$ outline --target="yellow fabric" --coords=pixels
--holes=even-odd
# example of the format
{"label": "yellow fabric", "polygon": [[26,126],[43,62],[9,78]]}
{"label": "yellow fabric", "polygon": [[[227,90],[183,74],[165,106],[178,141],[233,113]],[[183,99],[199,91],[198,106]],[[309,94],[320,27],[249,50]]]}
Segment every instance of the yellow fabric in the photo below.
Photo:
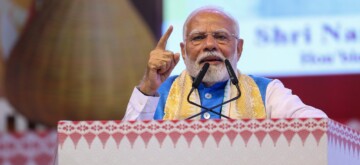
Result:
{"label": "yellow fabric", "polygon": [[[258,86],[256,84],[252,78],[246,75],[241,74],[238,70],[237,72],[241,93],[241,97],[235,101],[225,104],[222,108],[222,114],[229,117],[233,119],[259,119],[266,118],[266,114],[264,106]],[[178,120],[185,119],[193,115],[201,112],[201,108],[192,105],[187,102],[187,96],[190,91],[192,87],[192,79],[187,71],[183,71],[175,80],[172,85],[169,92],[164,111],[164,120]],[[237,94],[237,88],[228,81],[225,88],[224,101],[226,101],[236,96]],[[190,100],[200,105],[200,98],[197,89],[190,95]],[[199,115],[196,119],[200,119]]]}

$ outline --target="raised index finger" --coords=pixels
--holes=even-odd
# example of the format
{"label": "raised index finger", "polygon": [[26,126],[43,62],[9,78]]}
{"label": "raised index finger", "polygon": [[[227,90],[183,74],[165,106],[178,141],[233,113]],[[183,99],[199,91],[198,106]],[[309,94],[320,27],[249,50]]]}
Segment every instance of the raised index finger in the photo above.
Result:
{"label": "raised index finger", "polygon": [[165,50],[167,42],[168,39],[172,32],[173,28],[173,26],[170,26],[166,32],[160,39],[156,47],[157,49],[161,49]]}

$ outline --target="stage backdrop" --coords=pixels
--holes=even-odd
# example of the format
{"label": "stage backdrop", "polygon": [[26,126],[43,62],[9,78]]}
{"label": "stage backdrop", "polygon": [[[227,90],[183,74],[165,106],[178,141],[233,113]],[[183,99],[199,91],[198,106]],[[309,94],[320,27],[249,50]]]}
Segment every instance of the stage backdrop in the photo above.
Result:
{"label": "stage backdrop", "polygon": [[[264,0],[242,1],[200,0],[196,1],[186,0],[164,0],[163,9],[163,30],[167,29],[169,25],[174,25],[174,30],[168,42],[168,49],[176,52],[180,52],[179,44],[182,40],[182,26],[189,13],[195,9],[204,6],[219,6],[233,15],[238,21],[240,25],[240,37],[244,39],[244,50],[237,67],[244,73],[281,79],[285,86],[291,88],[295,94],[299,95],[305,103],[322,109],[332,118],[340,120],[347,120],[351,118],[360,118],[360,104],[357,103],[360,96],[360,23],[360,12],[358,8],[360,1],[356,0],[319,0],[315,2],[310,0],[274,0],[270,1]],[[181,61],[172,74],[179,74],[185,67]]]}

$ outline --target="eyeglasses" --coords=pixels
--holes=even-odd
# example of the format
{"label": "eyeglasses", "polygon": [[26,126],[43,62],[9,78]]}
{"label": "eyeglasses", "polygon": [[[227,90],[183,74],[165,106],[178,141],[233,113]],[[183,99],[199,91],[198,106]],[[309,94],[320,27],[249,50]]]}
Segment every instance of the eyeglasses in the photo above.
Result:
{"label": "eyeglasses", "polygon": [[209,34],[215,39],[218,44],[228,44],[231,40],[232,36],[233,37],[237,39],[238,39],[236,35],[234,34],[230,34],[226,32],[207,32],[209,33],[201,32],[197,32],[199,33],[194,33],[189,35],[188,38],[191,43],[196,46],[197,45],[203,44]]}

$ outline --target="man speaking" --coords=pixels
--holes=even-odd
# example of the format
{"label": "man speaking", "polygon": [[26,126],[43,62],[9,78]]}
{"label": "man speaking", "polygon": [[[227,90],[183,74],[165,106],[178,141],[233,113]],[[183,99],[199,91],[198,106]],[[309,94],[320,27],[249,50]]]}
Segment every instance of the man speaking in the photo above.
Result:
{"label": "man speaking", "polygon": [[295,95],[278,80],[273,80],[261,77],[249,76],[241,73],[236,67],[242,53],[244,41],[239,38],[239,26],[235,19],[229,14],[221,9],[213,7],[208,7],[195,10],[190,14],[185,22],[183,29],[183,42],[180,43],[182,57],[187,68],[180,75],[168,77],[178,62],[180,57],[180,53],[175,53],[166,49],[166,43],[172,32],[173,28],[172,25],[161,38],[154,50],[151,50],[146,72],[141,82],[134,90],[131,97],[123,120],[149,120],[153,119],[162,120],[201,119],[217,119],[224,118],[239,119],[252,118],[256,119],[269,118],[292,118],[327,117],[324,112],[313,107],[306,105]]}

